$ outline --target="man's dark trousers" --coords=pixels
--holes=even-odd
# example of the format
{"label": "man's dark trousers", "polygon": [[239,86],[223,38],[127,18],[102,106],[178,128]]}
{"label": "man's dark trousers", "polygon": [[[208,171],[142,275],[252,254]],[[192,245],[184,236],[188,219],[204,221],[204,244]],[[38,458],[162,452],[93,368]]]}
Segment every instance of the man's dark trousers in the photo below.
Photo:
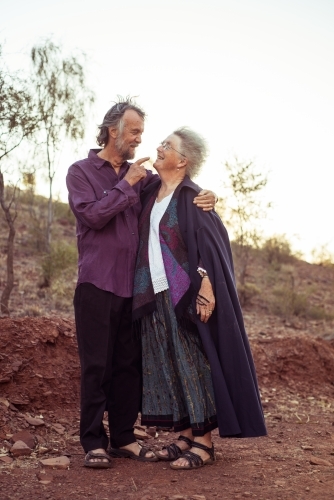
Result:
{"label": "man's dark trousers", "polygon": [[104,411],[108,409],[110,437],[110,445],[117,448],[135,442],[133,431],[133,426],[140,410],[142,381],[141,376],[141,351],[140,340],[133,334],[131,317],[132,309],[132,299],[119,297],[112,293],[100,289],[89,283],[81,283],[76,289],[74,299],[74,305],[79,353],[81,365],[81,405],[80,440],[85,452],[99,448],[108,449],[108,438],[102,422]]}

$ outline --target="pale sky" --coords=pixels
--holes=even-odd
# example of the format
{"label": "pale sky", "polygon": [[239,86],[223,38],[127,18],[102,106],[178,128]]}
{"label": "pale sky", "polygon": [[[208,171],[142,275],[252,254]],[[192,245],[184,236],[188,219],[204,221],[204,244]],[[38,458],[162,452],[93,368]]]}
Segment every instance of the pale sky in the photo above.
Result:
{"label": "pale sky", "polygon": [[226,178],[224,162],[235,154],[244,159],[254,159],[259,168],[271,173],[265,197],[275,205],[263,227],[267,234],[284,233],[307,257],[313,248],[327,244],[334,254],[334,238],[332,220],[334,209],[333,183],[334,151],[334,0],[183,0],[137,1],[133,0],[89,2],[85,0],[0,0],[0,38],[8,66],[22,71],[28,67],[30,48],[44,37],[53,36],[55,41],[62,44],[67,55],[77,48],[87,53],[90,86],[96,91],[97,100],[87,124],[87,136],[79,151],[67,147],[60,161],[56,182],[56,193],[66,200],[65,176],[68,166],[77,159],[85,157],[89,148],[95,147],[96,127],[118,94],[138,96],[138,102],[148,113],[145,132],[137,157],[150,155],[155,160],[155,146],[177,127],[187,124],[207,138],[210,148],[210,155],[199,183],[224,195],[219,183]]}

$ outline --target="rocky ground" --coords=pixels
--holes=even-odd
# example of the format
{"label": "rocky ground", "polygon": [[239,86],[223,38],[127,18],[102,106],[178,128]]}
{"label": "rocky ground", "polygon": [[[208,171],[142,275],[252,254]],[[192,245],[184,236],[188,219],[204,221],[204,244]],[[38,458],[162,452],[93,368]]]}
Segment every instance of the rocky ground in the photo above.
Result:
{"label": "rocky ground", "polygon": [[[317,321],[287,323],[277,317],[246,311],[245,318],[255,359],[269,436],[264,438],[223,440],[214,435],[217,459],[214,465],[194,471],[174,471],[165,463],[140,463],[127,459],[113,459],[113,468],[104,470],[91,470],[83,467],[83,455],[78,436],[79,412],[79,386],[80,376],[74,325],[72,320],[67,318],[0,318],[0,496],[1,500],[18,499],[70,499],[198,500],[252,498],[261,499],[302,500],[306,499],[333,500],[334,494],[334,341],[321,338],[322,332],[334,331],[332,323]],[[174,433],[161,430],[141,428],[138,421],[137,436],[153,449],[159,449],[174,438]]]}

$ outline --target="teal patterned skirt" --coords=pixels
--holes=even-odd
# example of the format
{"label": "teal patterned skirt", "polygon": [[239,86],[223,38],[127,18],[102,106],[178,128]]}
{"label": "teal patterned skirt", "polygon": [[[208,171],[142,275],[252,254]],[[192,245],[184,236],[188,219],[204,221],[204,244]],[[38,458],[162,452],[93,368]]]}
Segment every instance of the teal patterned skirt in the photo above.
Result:
{"label": "teal patterned skirt", "polygon": [[143,379],[142,425],[166,427],[173,427],[176,433],[191,427],[194,436],[202,436],[206,433],[218,427],[217,420],[210,366],[204,351],[196,325],[188,319],[177,321],[172,305],[169,290],[156,294],[157,311],[141,319]]}

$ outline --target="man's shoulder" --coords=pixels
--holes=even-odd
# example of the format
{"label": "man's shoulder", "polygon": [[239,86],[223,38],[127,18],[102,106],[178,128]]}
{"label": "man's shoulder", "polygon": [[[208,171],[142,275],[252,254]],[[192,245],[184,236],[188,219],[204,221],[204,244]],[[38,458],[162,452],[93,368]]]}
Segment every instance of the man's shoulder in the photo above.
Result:
{"label": "man's shoulder", "polygon": [[72,173],[80,171],[85,171],[91,169],[93,165],[93,160],[88,157],[83,159],[75,161],[69,168],[68,171],[68,173]]}

